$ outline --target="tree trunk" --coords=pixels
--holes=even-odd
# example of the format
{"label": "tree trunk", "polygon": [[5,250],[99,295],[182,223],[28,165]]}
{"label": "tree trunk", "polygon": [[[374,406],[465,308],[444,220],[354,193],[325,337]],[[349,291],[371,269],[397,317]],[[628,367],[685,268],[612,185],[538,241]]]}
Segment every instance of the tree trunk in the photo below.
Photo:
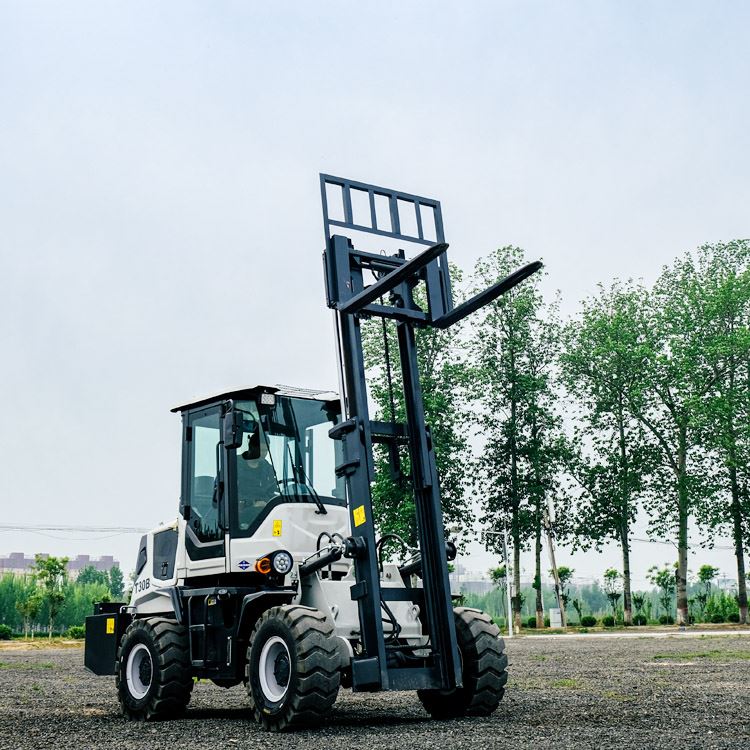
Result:
{"label": "tree trunk", "polygon": [[618,421],[620,456],[621,469],[620,484],[620,515],[621,542],[623,562],[623,599],[624,625],[632,625],[632,608],[630,562],[629,553],[629,496],[630,490],[627,453],[626,446],[624,408],[622,391],[620,392],[618,403]]}
{"label": "tree trunk", "polygon": [[520,579],[520,541],[516,533],[514,536],[514,546],[513,555],[514,559],[513,566],[513,579],[514,595],[512,598],[514,627],[517,633],[521,627],[521,602]]}
{"label": "tree trunk", "polygon": [[624,625],[632,625],[633,621],[632,616],[631,574],[630,567],[629,544],[629,531],[627,521],[621,526],[621,541],[623,565],[623,591]]}
{"label": "tree trunk", "polygon": [[733,538],[737,563],[738,581],[738,597],[740,624],[748,624],[748,604],[742,529],[742,517],[736,467],[732,464],[729,469],[731,489],[731,511],[733,526]]}
{"label": "tree trunk", "polygon": [[541,523],[539,514],[537,514],[535,534],[535,580],[534,578],[536,593],[536,625],[538,630],[544,628],[544,614],[542,598],[541,565],[541,553],[542,549],[541,532]]}
{"label": "tree trunk", "polygon": [[677,625],[684,626],[689,624],[689,613],[687,591],[688,541],[689,500],[686,471],[686,431],[683,426],[680,431],[678,462],[678,555],[677,578]]}

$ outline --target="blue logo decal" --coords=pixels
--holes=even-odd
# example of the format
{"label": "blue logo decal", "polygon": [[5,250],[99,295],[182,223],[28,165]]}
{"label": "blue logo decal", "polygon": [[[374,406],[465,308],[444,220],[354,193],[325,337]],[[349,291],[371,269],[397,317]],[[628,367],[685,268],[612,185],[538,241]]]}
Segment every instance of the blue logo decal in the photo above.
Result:
{"label": "blue logo decal", "polygon": [[245,571],[250,567],[250,563],[247,561],[243,559],[238,564],[239,568],[243,571]]}

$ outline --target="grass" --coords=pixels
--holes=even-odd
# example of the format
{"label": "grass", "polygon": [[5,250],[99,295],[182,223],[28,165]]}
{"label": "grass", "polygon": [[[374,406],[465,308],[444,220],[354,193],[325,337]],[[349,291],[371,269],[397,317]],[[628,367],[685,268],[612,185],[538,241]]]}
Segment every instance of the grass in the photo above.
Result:
{"label": "grass", "polygon": [[34,663],[22,662],[14,663],[4,662],[0,662],[0,670],[44,670],[55,669],[55,665],[53,663],[45,662]]}
{"label": "grass", "polygon": [[692,660],[701,659],[727,661],[728,660],[750,660],[750,650],[727,651],[718,649],[712,649],[707,651],[695,652],[681,652],[661,653],[653,655],[653,660]]}
{"label": "grass", "polygon": [[632,696],[628,696],[614,691],[609,690],[603,692],[602,695],[605,699],[610,700],[617,702],[627,702],[633,700]]}
{"label": "grass", "polygon": [[576,679],[570,678],[564,678],[552,682],[551,686],[555,688],[576,689],[580,687],[580,683]]}

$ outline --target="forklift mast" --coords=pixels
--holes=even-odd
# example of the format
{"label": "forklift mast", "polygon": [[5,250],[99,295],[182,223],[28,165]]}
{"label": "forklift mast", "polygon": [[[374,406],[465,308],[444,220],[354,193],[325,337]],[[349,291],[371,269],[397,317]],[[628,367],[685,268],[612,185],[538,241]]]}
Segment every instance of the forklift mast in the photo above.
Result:
{"label": "forklift mast", "polygon": [[[352,661],[352,685],[355,690],[453,689],[462,683],[448,573],[448,561],[452,545],[446,545],[433,443],[425,417],[417,360],[415,328],[431,326],[443,330],[496,299],[542,267],[541,262],[530,263],[454,308],[440,203],[436,200],[324,174],[320,175],[325,237],[324,261],[327,304],[335,313],[343,419],[329,434],[342,442],[342,460],[336,470],[346,481],[351,530],[355,543],[355,577],[350,596],[358,602],[362,650]],[[393,469],[398,470],[398,445],[408,446],[415,508],[422,587],[411,587],[405,570],[406,589],[381,587],[371,492],[374,476],[373,443],[387,444]],[[406,424],[371,420],[369,416],[361,321],[369,317],[395,320],[397,332],[398,352],[402,376]],[[388,612],[388,602],[396,598],[417,604],[429,643],[430,657],[421,661],[402,657],[397,644],[385,640],[382,611]],[[402,248],[390,255],[357,249],[352,242],[364,233],[410,245],[427,246],[409,260]],[[413,299],[414,286],[423,281],[427,309],[420,308]]]}

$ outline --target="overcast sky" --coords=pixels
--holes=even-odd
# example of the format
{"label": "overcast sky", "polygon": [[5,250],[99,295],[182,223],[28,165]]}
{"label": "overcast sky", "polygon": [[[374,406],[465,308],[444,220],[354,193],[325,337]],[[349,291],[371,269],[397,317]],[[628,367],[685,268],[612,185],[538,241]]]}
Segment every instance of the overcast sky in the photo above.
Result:
{"label": "overcast sky", "polygon": [[[175,516],[179,491],[180,420],[168,408],[226,387],[265,382],[336,388],[330,312],[324,305],[318,172],[324,171],[441,199],[451,259],[465,268],[498,245],[517,244],[546,262],[545,291],[561,290],[566,314],[601,281],[630,276],[653,280],[663,264],[700,243],[750,236],[750,57],[747,46],[750,12],[748,3],[648,2],[315,2],[0,2],[0,504],[3,522],[148,526]],[[82,541],[0,532],[0,551],[114,554],[131,570],[138,537]],[[637,579],[652,562],[672,561],[673,549],[635,547]],[[577,556],[573,565],[582,576],[599,576],[607,559]],[[691,557],[691,565],[711,560],[731,574],[734,559],[727,551]],[[485,569],[491,558],[478,555],[468,566]]]}

